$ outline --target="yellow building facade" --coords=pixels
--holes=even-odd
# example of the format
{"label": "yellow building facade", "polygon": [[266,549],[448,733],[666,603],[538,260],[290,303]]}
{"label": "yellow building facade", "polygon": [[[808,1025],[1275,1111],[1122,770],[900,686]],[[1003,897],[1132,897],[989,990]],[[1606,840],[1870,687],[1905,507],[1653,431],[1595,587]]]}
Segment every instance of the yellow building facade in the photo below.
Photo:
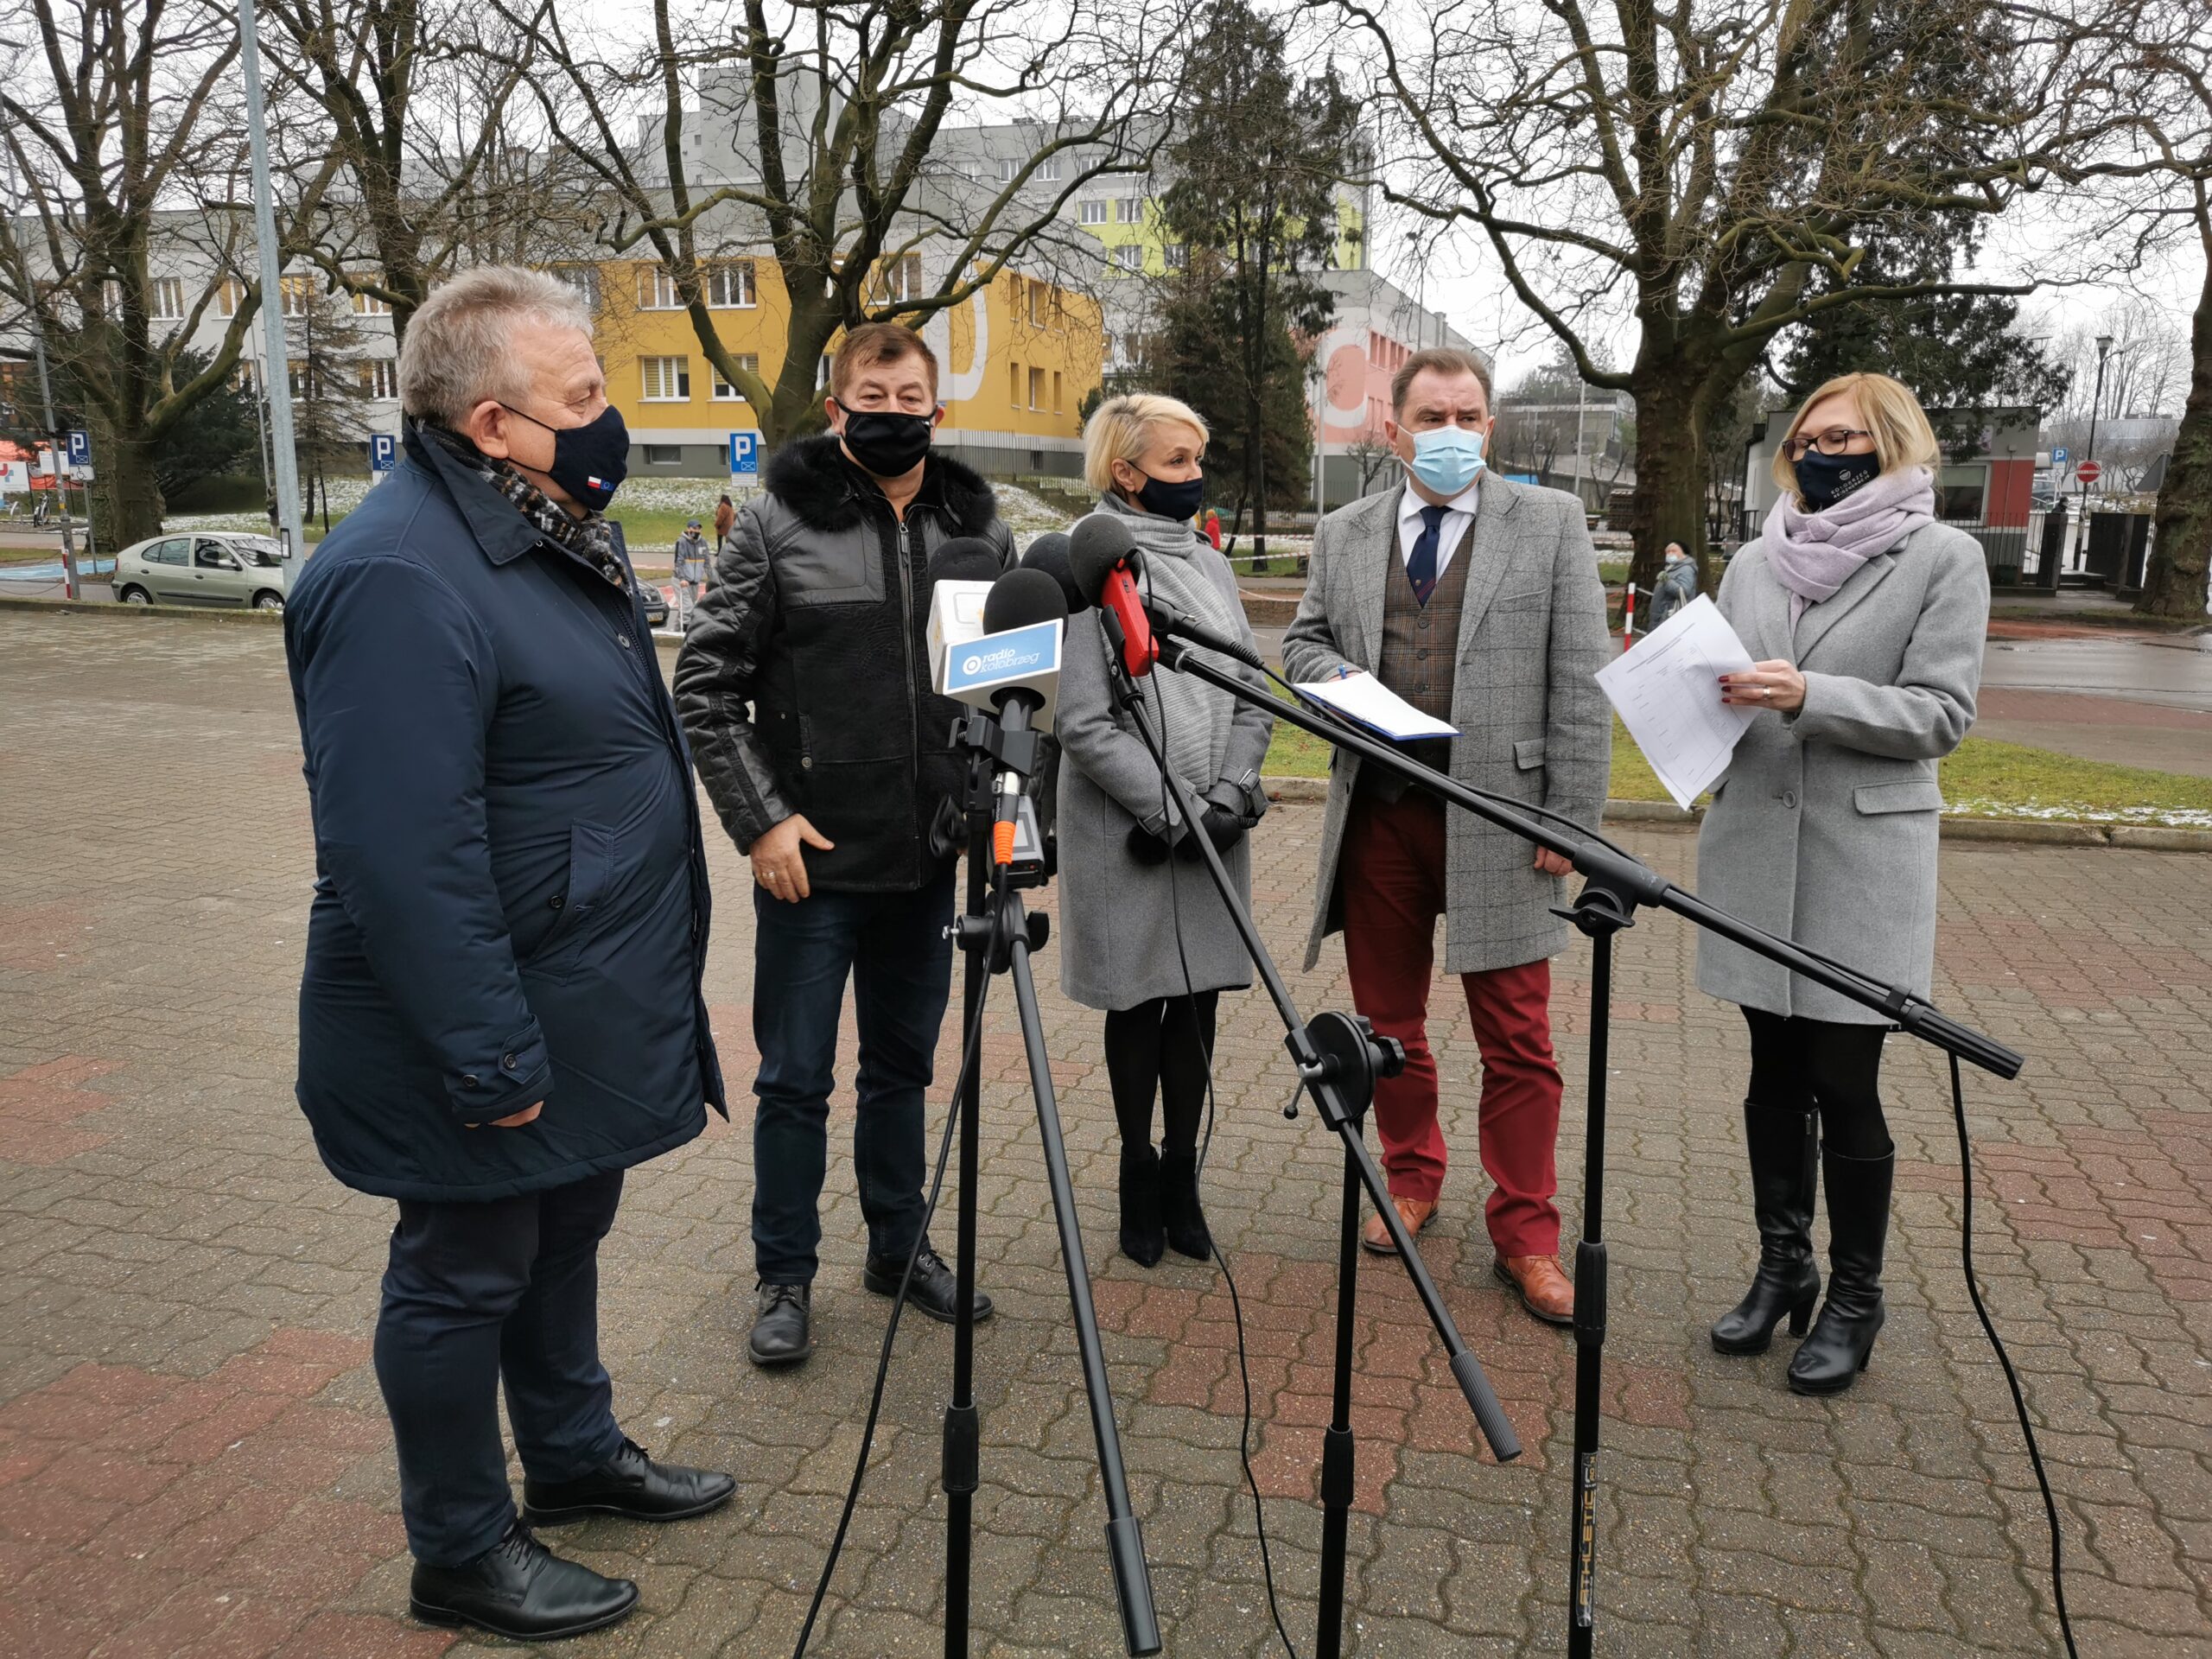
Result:
{"label": "yellow building facade", "polygon": [[[1048,280],[1007,270],[960,304],[931,315],[920,330],[939,360],[941,399],[947,408],[938,444],[987,474],[1076,474],[1081,470],[1079,406],[1101,380],[1103,333],[1097,301]],[[610,261],[552,268],[592,301],[610,401],[620,410],[632,435],[632,476],[727,477],[729,434],[760,426],[750,404],[712,367],[671,278],[653,262]],[[708,295],[722,345],[772,384],[783,372],[790,308],[779,268],[772,258],[721,261],[709,271]],[[885,281],[919,284],[919,270],[911,259]],[[827,386],[828,358],[817,368],[817,385]]]}

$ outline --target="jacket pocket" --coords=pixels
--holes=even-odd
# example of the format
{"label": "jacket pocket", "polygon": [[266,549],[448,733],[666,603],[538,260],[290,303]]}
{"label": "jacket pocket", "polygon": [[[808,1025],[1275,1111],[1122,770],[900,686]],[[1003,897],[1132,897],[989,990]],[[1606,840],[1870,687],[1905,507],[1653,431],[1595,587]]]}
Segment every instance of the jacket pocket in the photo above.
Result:
{"label": "jacket pocket", "polygon": [[1516,741],[1513,745],[1515,765],[1520,770],[1534,770],[1544,766],[1547,755],[1547,740],[1540,739]]}
{"label": "jacket pocket", "polygon": [[1945,806],[1939,785],[1932,778],[1914,778],[1893,782],[1861,785],[1853,790],[1853,804],[1861,816],[1918,811],[1939,811]]}
{"label": "jacket pocket", "polygon": [[1492,612],[1516,611],[1534,608],[1547,601],[1549,592],[1548,588],[1533,588],[1500,596],[1493,601],[1489,609]]}
{"label": "jacket pocket", "polygon": [[866,522],[845,531],[797,535],[778,549],[773,563],[779,603],[791,609],[883,601],[887,598],[885,566],[879,537]]}
{"label": "jacket pocket", "polygon": [[563,976],[572,969],[595,914],[606,899],[613,882],[616,853],[616,832],[605,826],[582,821],[571,825],[568,885],[559,901],[560,918],[526,965],[535,974]]}

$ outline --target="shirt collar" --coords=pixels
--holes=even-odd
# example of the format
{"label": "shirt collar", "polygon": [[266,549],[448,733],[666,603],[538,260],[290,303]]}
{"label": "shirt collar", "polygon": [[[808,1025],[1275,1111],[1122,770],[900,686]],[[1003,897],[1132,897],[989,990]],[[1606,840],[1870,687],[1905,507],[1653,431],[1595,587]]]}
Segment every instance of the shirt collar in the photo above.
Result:
{"label": "shirt collar", "polygon": [[[1477,511],[1482,476],[1479,471],[1475,481],[1459,495],[1444,504],[1447,512],[1463,512],[1472,516]],[[1404,490],[1398,517],[1401,524],[1418,524],[1421,509],[1429,505],[1408,486]]]}

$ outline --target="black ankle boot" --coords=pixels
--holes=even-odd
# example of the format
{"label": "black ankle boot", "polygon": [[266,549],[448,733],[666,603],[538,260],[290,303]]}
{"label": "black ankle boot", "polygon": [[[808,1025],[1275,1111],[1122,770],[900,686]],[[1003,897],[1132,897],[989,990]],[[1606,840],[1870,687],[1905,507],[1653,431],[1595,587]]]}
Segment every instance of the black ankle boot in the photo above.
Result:
{"label": "black ankle boot", "polygon": [[1738,1306],[1711,1325],[1711,1344],[1718,1352],[1732,1355],[1757,1355],[1768,1350],[1775,1326],[1787,1315],[1791,1336],[1804,1336],[1819,1296],[1821,1276],[1814,1258],[1811,1235],[1817,1177],[1815,1113],[1763,1106],[1745,1102],[1745,1135],[1751,1171],[1755,1217],[1761,1243],[1758,1266],[1749,1292]]}
{"label": "black ankle boot", "polygon": [[1134,1147],[1124,1143],[1121,1155],[1119,1189],[1121,1221],[1119,1243],[1121,1252],[1141,1266],[1150,1268],[1160,1261],[1165,1247],[1161,1206],[1160,1162],[1149,1143]]}
{"label": "black ankle boot", "polygon": [[1885,1316],[1880,1279],[1890,1213],[1895,1152],[1878,1159],[1856,1159],[1825,1149],[1823,1161],[1831,1233],[1831,1268],[1827,1297],[1811,1334],[1802,1343],[1789,1368],[1789,1385],[1793,1391],[1810,1395],[1833,1394],[1849,1388],[1864,1369]]}
{"label": "black ankle boot", "polygon": [[1161,1204],[1166,1241],[1176,1252],[1199,1260],[1211,1259],[1212,1243],[1198,1198],[1196,1154],[1162,1154],[1160,1161]]}

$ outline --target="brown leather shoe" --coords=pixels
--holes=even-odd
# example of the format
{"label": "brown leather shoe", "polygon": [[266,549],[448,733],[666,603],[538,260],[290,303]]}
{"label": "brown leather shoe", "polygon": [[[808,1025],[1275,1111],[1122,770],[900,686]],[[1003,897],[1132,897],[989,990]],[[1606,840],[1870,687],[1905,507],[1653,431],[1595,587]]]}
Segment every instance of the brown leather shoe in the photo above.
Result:
{"label": "brown leather shoe", "polygon": [[1573,1319],[1574,1287],[1554,1256],[1531,1256],[1497,1259],[1494,1267],[1495,1276],[1515,1290],[1528,1313],[1539,1320],[1558,1325],[1571,1325]]}
{"label": "brown leather shoe", "polygon": [[[1416,1237],[1438,1209],[1438,1202],[1392,1194],[1393,1204],[1408,1234]],[[1368,1251],[1382,1255],[1396,1254],[1395,1246],[1380,1213],[1370,1216],[1363,1230],[1362,1243]]]}

